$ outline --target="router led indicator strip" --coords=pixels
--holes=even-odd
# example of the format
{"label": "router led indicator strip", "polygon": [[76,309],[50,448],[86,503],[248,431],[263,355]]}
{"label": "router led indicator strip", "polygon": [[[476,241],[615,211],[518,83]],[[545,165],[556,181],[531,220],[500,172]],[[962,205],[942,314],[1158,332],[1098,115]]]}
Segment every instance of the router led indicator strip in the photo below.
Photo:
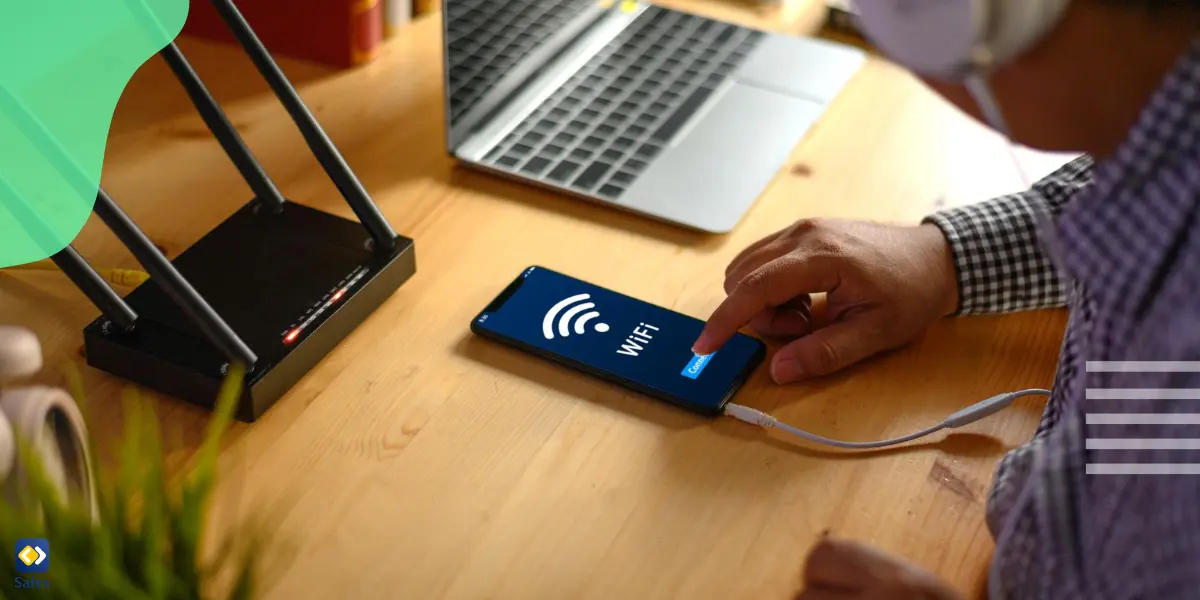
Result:
{"label": "router led indicator strip", "polygon": [[302,332],[309,327],[334,304],[346,296],[349,290],[367,274],[367,268],[359,266],[348,281],[340,282],[335,291],[328,295],[326,299],[315,309],[310,309],[307,316],[298,326],[294,326],[283,335],[283,344],[290,344],[296,341]]}

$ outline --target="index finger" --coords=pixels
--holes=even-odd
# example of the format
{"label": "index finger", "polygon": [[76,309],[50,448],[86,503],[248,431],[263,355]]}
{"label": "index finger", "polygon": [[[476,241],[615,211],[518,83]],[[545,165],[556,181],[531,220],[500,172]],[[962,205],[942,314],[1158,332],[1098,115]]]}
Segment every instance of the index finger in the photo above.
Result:
{"label": "index finger", "polygon": [[786,303],[800,294],[827,291],[835,281],[830,271],[817,261],[794,255],[788,255],[765,264],[744,277],[708,319],[705,326],[693,347],[693,353],[705,355],[715,352],[753,318],[766,309]]}

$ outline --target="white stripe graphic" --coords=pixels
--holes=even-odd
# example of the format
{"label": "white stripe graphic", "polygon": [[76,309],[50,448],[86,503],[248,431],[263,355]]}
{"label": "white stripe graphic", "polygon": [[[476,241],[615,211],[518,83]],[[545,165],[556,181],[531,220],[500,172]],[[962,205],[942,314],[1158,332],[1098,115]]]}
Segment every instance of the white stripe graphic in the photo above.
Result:
{"label": "white stripe graphic", "polygon": [[1200,439],[1192,438],[1087,438],[1086,443],[1086,449],[1093,450],[1193,450],[1200,449]]}
{"label": "white stripe graphic", "polygon": [[1190,389],[1186,388],[1172,389],[1124,388],[1086,388],[1086,399],[1139,400],[1191,400],[1200,399],[1200,389]]}
{"label": "white stripe graphic", "polygon": [[1200,372],[1200,361],[1086,361],[1086,372]]}
{"label": "white stripe graphic", "polygon": [[1088,463],[1086,467],[1086,473],[1090,475],[1200,475],[1200,463],[1164,463],[1160,464],[1112,463]]}
{"label": "white stripe graphic", "polygon": [[1200,414],[1184,414],[1134,413],[1088,413],[1086,417],[1086,424],[1091,425],[1195,425],[1200,424]]}

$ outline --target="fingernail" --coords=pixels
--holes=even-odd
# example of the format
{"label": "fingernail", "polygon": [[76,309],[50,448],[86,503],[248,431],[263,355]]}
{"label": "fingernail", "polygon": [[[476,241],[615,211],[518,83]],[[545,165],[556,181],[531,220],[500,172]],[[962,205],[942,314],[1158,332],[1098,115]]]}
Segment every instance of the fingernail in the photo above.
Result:
{"label": "fingernail", "polygon": [[800,378],[803,374],[799,363],[791,357],[780,357],[772,362],[771,374],[776,383],[781,384],[790,383]]}
{"label": "fingernail", "polygon": [[698,355],[705,355],[711,353],[708,351],[709,337],[708,333],[702,333],[692,347],[693,352]]}

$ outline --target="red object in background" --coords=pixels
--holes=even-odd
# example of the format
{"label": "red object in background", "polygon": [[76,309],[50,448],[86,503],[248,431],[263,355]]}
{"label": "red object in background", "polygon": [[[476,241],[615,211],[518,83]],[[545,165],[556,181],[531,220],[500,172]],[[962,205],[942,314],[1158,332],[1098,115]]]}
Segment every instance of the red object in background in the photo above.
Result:
{"label": "red object in background", "polygon": [[[235,5],[273,56],[299,58],[340,68],[356,66],[373,59],[383,39],[383,0],[236,0]],[[208,0],[191,0],[188,18],[182,30],[183,34],[231,43],[237,42]]]}

